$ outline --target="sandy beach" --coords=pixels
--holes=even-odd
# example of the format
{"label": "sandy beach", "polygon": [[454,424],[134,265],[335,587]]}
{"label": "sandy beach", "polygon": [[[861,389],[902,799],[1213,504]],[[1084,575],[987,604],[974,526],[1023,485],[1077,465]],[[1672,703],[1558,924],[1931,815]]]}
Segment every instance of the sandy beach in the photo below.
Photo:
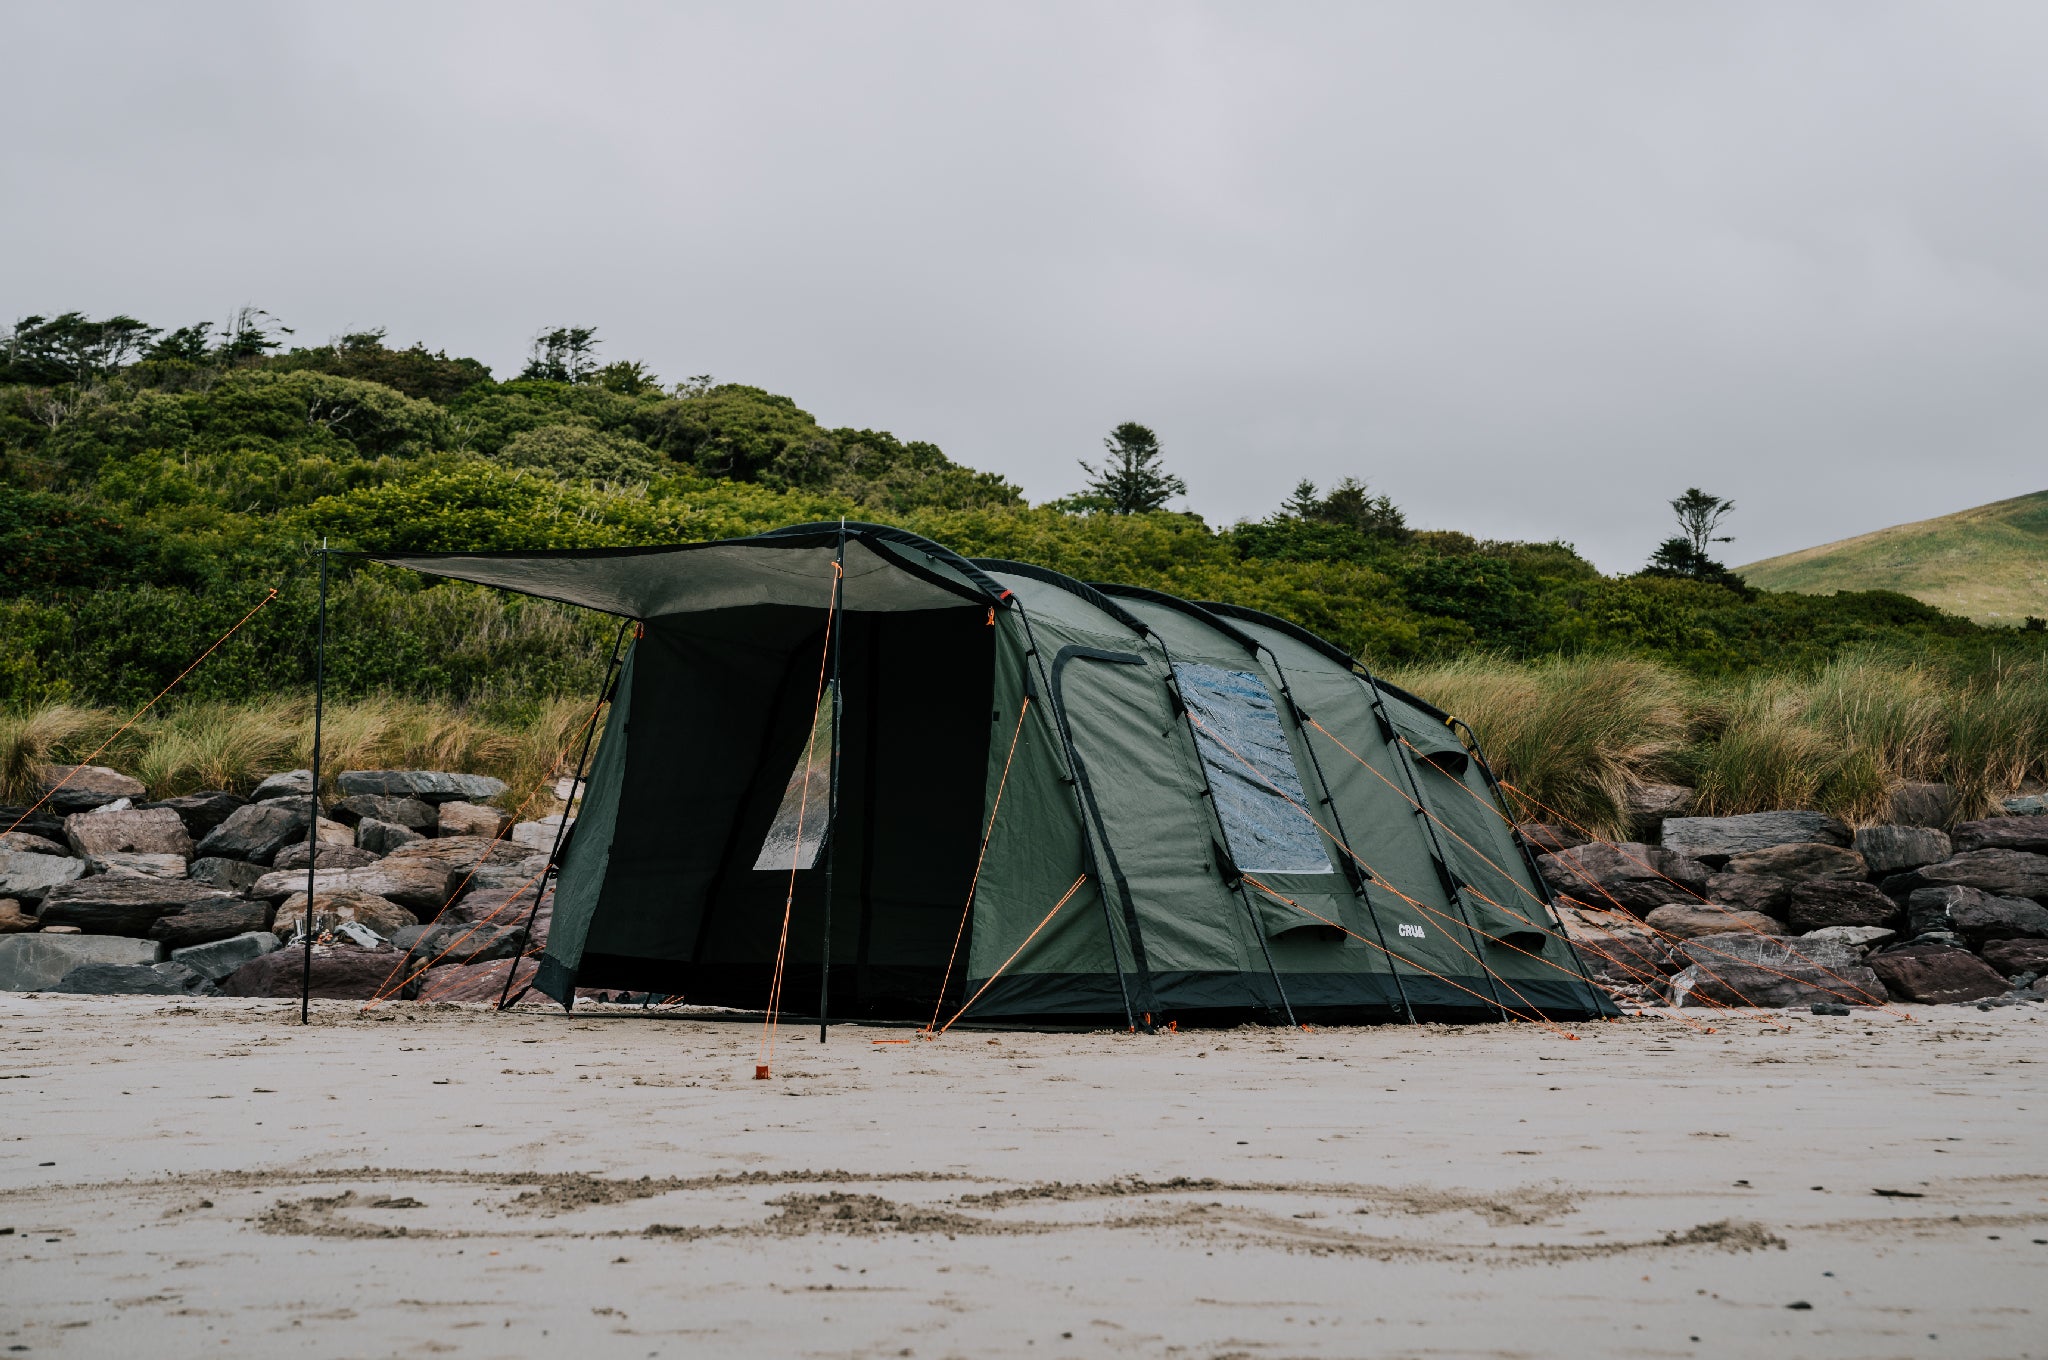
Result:
{"label": "sandy beach", "polygon": [[2034,1007],[1634,1020],[1578,1027],[1576,1041],[1533,1027],[1216,1031],[1140,1036],[955,1031],[933,1044],[882,1028],[781,1029],[772,1081],[753,1081],[759,1026],[599,1007],[586,1014],[320,1003],[307,1030],[285,1002],[5,996],[0,1010],[0,1348],[24,1355],[878,1356],[2017,1357],[2048,1355],[2047,1017]]}

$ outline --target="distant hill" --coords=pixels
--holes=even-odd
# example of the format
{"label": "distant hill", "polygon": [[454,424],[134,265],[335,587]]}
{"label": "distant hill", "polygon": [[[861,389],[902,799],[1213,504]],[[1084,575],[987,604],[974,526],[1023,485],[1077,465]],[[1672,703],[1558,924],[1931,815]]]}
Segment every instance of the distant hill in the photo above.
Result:
{"label": "distant hill", "polygon": [[1899,525],[1760,561],[1736,569],[1750,585],[1769,590],[1818,594],[1879,589],[1895,591],[1981,623],[2018,624],[2027,616],[2048,617],[2048,491],[2042,491],[1926,520]]}

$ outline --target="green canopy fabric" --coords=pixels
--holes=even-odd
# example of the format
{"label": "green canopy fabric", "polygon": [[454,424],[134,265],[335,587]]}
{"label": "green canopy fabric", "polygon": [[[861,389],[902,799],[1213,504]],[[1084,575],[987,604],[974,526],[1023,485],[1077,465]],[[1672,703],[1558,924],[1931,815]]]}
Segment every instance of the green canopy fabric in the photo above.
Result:
{"label": "green canopy fabric", "polygon": [[[379,562],[563,601],[637,620],[576,827],[561,856],[553,920],[535,986],[569,1006],[578,987],[621,987],[753,1010],[765,1005],[788,914],[784,996],[803,1006],[826,978],[837,1016],[944,1018],[970,1002],[973,1019],[1135,1025],[1268,1019],[1579,1018],[1615,1013],[1557,927],[1548,894],[1482,763],[1439,710],[1366,674],[1340,649],[1278,618],[1114,585],[1089,585],[1026,563],[964,559],[937,544],[889,527],[850,522],[674,548],[528,553],[374,555]],[[830,629],[839,651],[837,709],[825,687],[834,564],[843,550],[845,589]]]}

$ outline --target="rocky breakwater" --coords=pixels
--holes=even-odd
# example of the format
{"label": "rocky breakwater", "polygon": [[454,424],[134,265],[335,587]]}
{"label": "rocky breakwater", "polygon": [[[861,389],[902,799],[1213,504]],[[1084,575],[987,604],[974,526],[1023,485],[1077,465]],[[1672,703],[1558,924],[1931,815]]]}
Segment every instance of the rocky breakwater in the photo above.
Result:
{"label": "rocky breakwater", "polygon": [[312,995],[353,1000],[384,994],[494,1000],[505,968],[546,935],[552,901],[527,926],[560,817],[517,826],[493,803],[506,787],[488,776],[440,771],[344,771],[315,813],[309,771],[274,774],[245,795],[215,790],[152,801],[144,784],[117,771],[96,767],[54,767],[43,772],[49,795],[39,808],[0,809],[12,831],[0,836],[0,990],[103,994],[286,996],[298,994],[305,955],[279,948],[312,924]]}
{"label": "rocky breakwater", "polygon": [[[1669,816],[1657,824],[1654,841],[1602,844],[1549,825],[1523,826],[1546,880],[1559,896],[1562,922],[1595,977],[1627,1001],[1684,1006],[1810,1006],[1823,1011],[1895,1001],[1996,1006],[2048,1001],[2048,812],[2037,795],[2006,799],[1998,815],[1947,827],[1898,822],[1853,828],[1821,812],[1797,810],[1718,817]],[[1917,789],[1908,805],[1936,821],[1947,801]]]}

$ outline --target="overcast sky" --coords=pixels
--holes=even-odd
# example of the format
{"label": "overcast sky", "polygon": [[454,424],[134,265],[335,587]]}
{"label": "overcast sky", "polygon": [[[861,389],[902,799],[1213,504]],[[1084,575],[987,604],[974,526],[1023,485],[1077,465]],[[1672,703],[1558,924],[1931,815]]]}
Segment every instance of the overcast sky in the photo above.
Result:
{"label": "overcast sky", "polygon": [[597,325],[609,358],[640,358],[669,381],[704,372],[789,394],[826,424],[882,427],[1018,481],[1034,500],[1070,492],[1114,422],[1150,423],[1212,524],[1271,512],[1298,478],[1364,477],[1423,526],[1574,543],[1607,570],[1634,569],[1669,528],[1664,501],[1692,483],[1736,499],[1736,563],[2048,486],[2048,6],[2034,3],[1342,4],[523,5],[23,4],[0,7],[0,77],[10,114],[1,147],[0,312],[125,311],[169,327],[260,304],[312,341],[372,325],[515,372],[540,326]]}

